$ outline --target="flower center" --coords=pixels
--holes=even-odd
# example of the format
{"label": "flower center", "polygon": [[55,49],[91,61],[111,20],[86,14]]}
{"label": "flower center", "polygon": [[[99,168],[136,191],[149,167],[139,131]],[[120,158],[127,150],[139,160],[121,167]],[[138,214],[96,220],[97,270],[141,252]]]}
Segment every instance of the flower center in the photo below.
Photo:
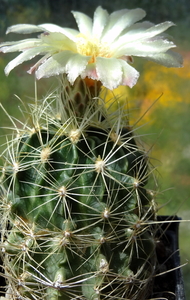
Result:
{"label": "flower center", "polygon": [[96,61],[96,57],[110,57],[110,53],[108,45],[105,43],[101,43],[98,39],[94,38],[95,39],[90,39],[85,36],[81,34],[80,33],[77,37],[76,46],[77,44],[77,49],[78,53],[87,56],[91,56],[89,63],[93,63]]}

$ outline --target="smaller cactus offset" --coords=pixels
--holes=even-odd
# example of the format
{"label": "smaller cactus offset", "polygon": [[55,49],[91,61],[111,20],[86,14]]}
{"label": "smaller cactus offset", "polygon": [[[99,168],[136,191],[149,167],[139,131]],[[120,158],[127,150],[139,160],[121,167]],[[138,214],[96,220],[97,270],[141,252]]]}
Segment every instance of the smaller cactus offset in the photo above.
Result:
{"label": "smaller cactus offset", "polygon": [[129,125],[129,117],[118,103],[118,110],[112,112],[111,107],[106,107],[100,93],[102,87],[112,89],[119,85],[127,85],[131,87],[135,84],[139,75],[137,71],[129,65],[133,55],[143,56],[169,66],[181,67],[181,56],[168,50],[176,45],[159,35],[173,24],[169,21],[155,26],[149,22],[135,23],[146,15],[142,9],[116,11],[110,15],[99,6],[95,13],[93,21],[85,15],[78,12],[73,12],[79,27],[79,31],[63,28],[52,24],[11,26],[7,31],[22,33],[43,32],[39,38],[3,43],[0,48],[2,52],[23,51],[20,55],[8,64],[5,71],[7,75],[15,66],[39,54],[45,55],[28,72],[35,72],[37,78],[59,75],[59,84],[56,91],[28,106],[27,120],[21,129],[16,127],[11,140],[7,142],[7,148],[2,154],[4,164],[1,169],[1,221],[2,233],[1,244],[4,275],[6,282],[5,299],[84,300],[123,299],[137,300],[150,299],[157,261],[155,252],[156,206],[153,193],[145,187],[151,172],[147,152],[137,144],[135,132]]}

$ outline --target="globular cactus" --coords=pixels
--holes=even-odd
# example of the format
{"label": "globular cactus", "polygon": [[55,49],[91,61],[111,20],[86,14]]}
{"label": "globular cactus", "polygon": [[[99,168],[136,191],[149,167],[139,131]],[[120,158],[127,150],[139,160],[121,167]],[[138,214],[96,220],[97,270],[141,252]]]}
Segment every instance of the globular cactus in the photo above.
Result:
{"label": "globular cactus", "polygon": [[[98,101],[94,99],[85,112],[85,123],[84,117],[77,117],[68,103],[76,103],[76,94],[72,94],[71,97],[58,99],[69,109],[66,113],[70,118],[58,114],[49,108],[48,96],[41,105],[31,107],[32,128],[28,126],[21,130],[17,129],[16,135],[8,145],[6,150],[5,163],[2,169],[2,182],[3,240],[2,247],[4,255],[3,259],[5,263],[5,276],[8,281],[7,297],[15,299],[141,299],[149,292],[148,285],[152,279],[155,267],[155,248],[153,224],[155,219],[155,204],[150,192],[145,188],[148,176],[148,160],[146,154],[138,148],[133,137],[133,132],[122,120],[121,108],[110,116]],[[91,93],[85,87],[85,80],[77,79],[78,87],[87,92],[86,97],[90,99]],[[79,101],[79,90],[77,96],[77,105]],[[56,93],[55,100],[59,97]]]}
{"label": "globular cactus", "polygon": [[[155,240],[156,206],[153,195],[146,187],[150,171],[147,152],[136,144],[134,130],[129,126],[128,117],[119,105],[115,113],[105,106],[100,94],[101,82],[112,89],[114,76],[109,80],[97,77],[99,73],[90,73],[91,63],[94,67],[94,57],[88,64],[87,74],[92,80],[86,79],[84,73],[73,75],[67,67],[58,68],[60,53],[55,52],[56,63],[53,67],[46,63],[54,57],[46,57],[39,78],[45,70],[48,75],[68,72],[68,79],[63,75],[61,81],[61,86],[55,93],[48,96],[42,101],[29,106],[30,111],[27,123],[21,129],[17,127],[2,156],[4,160],[1,178],[1,218],[2,234],[1,243],[4,274],[7,283],[5,297],[7,299],[24,300],[28,299],[59,300],[79,299],[88,300],[119,299],[142,300],[151,297],[152,288],[156,265]],[[2,46],[4,52],[19,50],[16,45],[8,43]],[[18,64],[18,60],[7,67],[7,73]],[[127,82],[130,86],[136,77],[133,73]],[[50,32],[41,36],[42,40],[52,37]],[[126,75],[123,69],[123,79],[118,81],[123,85],[126,80]],[[84,40],[79,49],[84,57]],[[34,27],[37,32],[49,26]],[[71,76],[76,77],[73,86]],[[93,54],[98,56],[96,47]],[[25,33],[30,27],[24,27]],[[159,37],[159,44],[163,40]],[[103,9],[97,8],[103,13]],[[24,61],[23,56],[20,61]]]}

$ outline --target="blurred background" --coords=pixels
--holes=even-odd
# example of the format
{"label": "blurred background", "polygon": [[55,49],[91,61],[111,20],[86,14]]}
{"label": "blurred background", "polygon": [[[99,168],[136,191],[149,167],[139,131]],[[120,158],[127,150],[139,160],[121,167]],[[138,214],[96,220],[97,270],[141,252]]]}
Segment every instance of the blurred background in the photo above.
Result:
{"label": "blurred background", "polygon": [[[15,40],[22,38],[11,34],[5,37],[6,27],[19,23],[29,23],[33,24],[52,23],[66,27],[77,28],[70,10],[77,10],[81,11],[92,17],[95,8],[99,5],[111,12],[119,9],[140,7],[146,10],[147,15],[146,19],[155,23],[171,20],[177,25],[168,30],[177,45],[177,51],[184,56],[184,67],[179,69],[169,69],[141,59],[135,59],[134,67],[142,73],[137,84],[133,89],[123,87],[114,91],[115,96],[122,94],[121,100],[130,108],[130,123],[135,125],[142,140],[150,151],[151,162],[156,167],[155,176],[158,183],[158,195],[157,200],[160,207],[159,215],[177,215],[184,220],[190,220],[190,46],[190,0],[120,0],[114,1],[104,0],[0,0],[0,41]],[[24,116],[20,112],[20,103],[15,94],[25,102],[30,102],[34,97],[34,78],[26,73],[32,62],[24,64],[12,71],[8,78],[4,74],[4,68],[9,61],[18,54],[0,54],[0,101],[10,115],[23,120]],[[184,264],[190,260],[189,246],[190,242],[190,222],[182,222],[180,226],[180,245],[181,263]],[[0,141],[3,149],[7,134],[11,133],[6,130],[6,126],[11,126],[10,120],[3,110],[0,110]],[[182,268],[185,283],[186,297],[190,300],[190,263]],[[38,81],[38,96],[46,95],[50,87],[50,79]]]}

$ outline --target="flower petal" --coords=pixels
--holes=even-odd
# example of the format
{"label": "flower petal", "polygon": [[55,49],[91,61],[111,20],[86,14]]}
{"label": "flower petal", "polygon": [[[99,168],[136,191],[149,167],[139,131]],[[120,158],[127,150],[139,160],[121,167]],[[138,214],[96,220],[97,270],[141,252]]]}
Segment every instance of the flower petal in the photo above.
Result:
{"label": "flower petal", "polygon": [[71,84],[73,84],[75,80],[85,69],[87,65],[90,58],[91,57],[81,55],[77,53],[76,53],[70,58],[66,65],[66,71],[68,79],[69,80]]}
{"label": "flower petal", "polygon": [[73,41],[63,34],[58,32],[54,32],[53,34],[52,32],[48,34],[41,34],[40,39],[41,37],[42,44],[47,45],[53,50],[55,51],[53,52],[58,52],[68,50],[75,52],[77,51],[76,46],[76,45]]}
{"label": "flower petal", "polygon": [[80,33],[84,34],[86,36],[91,37],[92,31],[92,19],[85,14],[84,14],[80,12],[72,11],[74,17],[77,23]]}
{"label": "flower petal", "polygon": [[107,11],[107,10],[102,9],[100,6],[95,10],[94,14],[93,25],[92,29],[92,33],[93,37],[98,38],[100,38],[104,29],[105,25],[106,25],[109,18],[109,15]]}
{"label": "flower petal", "polygon": [[139,22],[134,24],[129,27],[127,27],[122,33],[122,35],[123,37],[126,33],[130,33],[130,35],[137,34],[138,32],[141,33],[141,32],[146,30],[155,25],[154,23],[147,21],[141,21],[143,22]]}
{"label": "flower petal", "polygon": [[168,21],[151,27],[145,30],[144,29],[143,27],[135,32],[132,30],[133,31],[129,31],[125,34],[119,37],[118,39],[113,46],[114,48],[119,47],[123,45],[124,44],[133,43],[131,42],[137,41],[139,42],[145,40],[150,39],[166,30],[170,27],[174,25],[174,23]]}
{"label": "flower petal", "polygon": [[85,68],[88,62],[89,58],[90,57],[79,55],[81,54],[76,54],[70,51],[64,51],[53,55],[45,62],[40,66],[36,72],[36,75],[37,79],[43,78],[44,77],[48,77],[61,74],[64,73],[68,73],[68,78],[72,85],[73,84],[75,80],[81,73]]}
{"label": "flower petal", "polygon": [[12,69],[13,69],[17,66],[25,61],[29,60],[40,54],[42,52],[44,52],[44,48],[47,48],[45,47],[39,47],[37,48],[31,48],[23,52],[14,59],[13,60],[9,62],[5,68],[5,73],[8,77],[8,75]]}
{"label": "flower petal", "polygon": [[118,50],[115,51],[114,56],[116,57],[120,57],[124,55],[129,55],[146,57],[147,56],[163,52],[165,52],[171,48],[175,47],[175,45],[173,43],[166,40],[158,39],[159,40],[144,42],[136,42],[127,44],[122,47]]}
{"label": "flower petal", "polygon": [[37,47],[41,44],[41,40],[39,39],[24,39],[26,40],[21,40],[17,42],[7,42],[0,44],[0,51],[4,53],[19,51],[25,50],[25,49]]}
{"label": "flower petal", "polygon": [[88,77],[94,80],[99,80],[98,77],[96,69],[96,64],[94,63],[90,63],[92,64],[88,64],[85,69],[81,74],[82,79],[83,78]]}
{"label": "flower petal", "polygon": [[97,57],[96,62],[96,69],[98,77],[98,80],[100,80],[104,86],[111,90],[115,88],[122,83],[122,68],[120,63],[118,59],[113,58],[109,58]]}
{"label": "flower petal", "polygon": [[147,59],[155,62],[165,66],[168,67],[176,67],[178,68],[183,66],[183,60],[182,56],[178,53],[168,50],[167,52],[163,53],[155,54],[152,56],[145,57],[147,58]]}
{"label": "flower petal", "polygon": [[38,25],[24,24],[20,24],[11,26],[7,28],[6,34],[11,33],[28,34],[36,32],[41,32],[45,31],[50,32],[58,32],[63,34],[70,38],[70,39],[74,41],[77,34],[78,36],[79,32],[77,30],[69,28],[64,28],[54,24],[49,23],[45,23],[37,26]]}
{"label": "flower petal", "polygon": [[45,55],[32,66],[27,72],[29,74],[33,74],[38,69],[40,65],[44,63],[51,55],[52,54],[48,53]]}
{"label": "flower petal", "polygon": [[104,35],[102,39],[103,43],[104,42],[112,43],[121,33],[125,28],[130,26],[136,22],[141,19],[146,15],[145,11],[139,8],[131,10],[130,10],[124,13],[113,25]]}
{"label": "flower petal", "polygon": [[122,67],[122,71],[123,75],[122,76],[122,80],[121,85],[126,85],[130,87],[131,88],[135,85],[139,77],[139,73],[136,69],[129,65],[126,61],[122,60],[119,60],[120,63]]}
{"label": "flower petal", "polygon": [[18,25],[14,25],[9,27],[8,28],[6,32],[6,34],[11,33],[28,34],[36,32],[38,32],[42,31],[40,27],[36,25],[28,24],[16,24]]}
{"label": "flower petal", "polygon": [[64,34],[66,36],[73,41],[75,40],[75,38],[79,33],[80,32],[74,29],[68,28],[64,28],[53,24],[45,23],[47,24],[42,24],[38,26],[41,28],[41,31],[46,31],[51,33],[55,33],[55,32]]}
{"label": "flower petal", "polygon": [[37,69],[36,74],[36,78],[39,79],[46,77],[55,76],[53,75],[58,75],[65,72],[65,67],[68,61],[74,54],[70,51],[65,51],[63,52],[57,53],[53,55],[48,59]]}
{"label": "flower petal", "polygon": [[109,17],[108,22],[103,33],[103,35],[106,34],[107,31],[111,30],[113,26],[117,23],[118,19],[122,18],[122,16],[128,12],[129,12],[129,9],[123,9],[121,10],[116,11],[112,13],[111,13]]}

